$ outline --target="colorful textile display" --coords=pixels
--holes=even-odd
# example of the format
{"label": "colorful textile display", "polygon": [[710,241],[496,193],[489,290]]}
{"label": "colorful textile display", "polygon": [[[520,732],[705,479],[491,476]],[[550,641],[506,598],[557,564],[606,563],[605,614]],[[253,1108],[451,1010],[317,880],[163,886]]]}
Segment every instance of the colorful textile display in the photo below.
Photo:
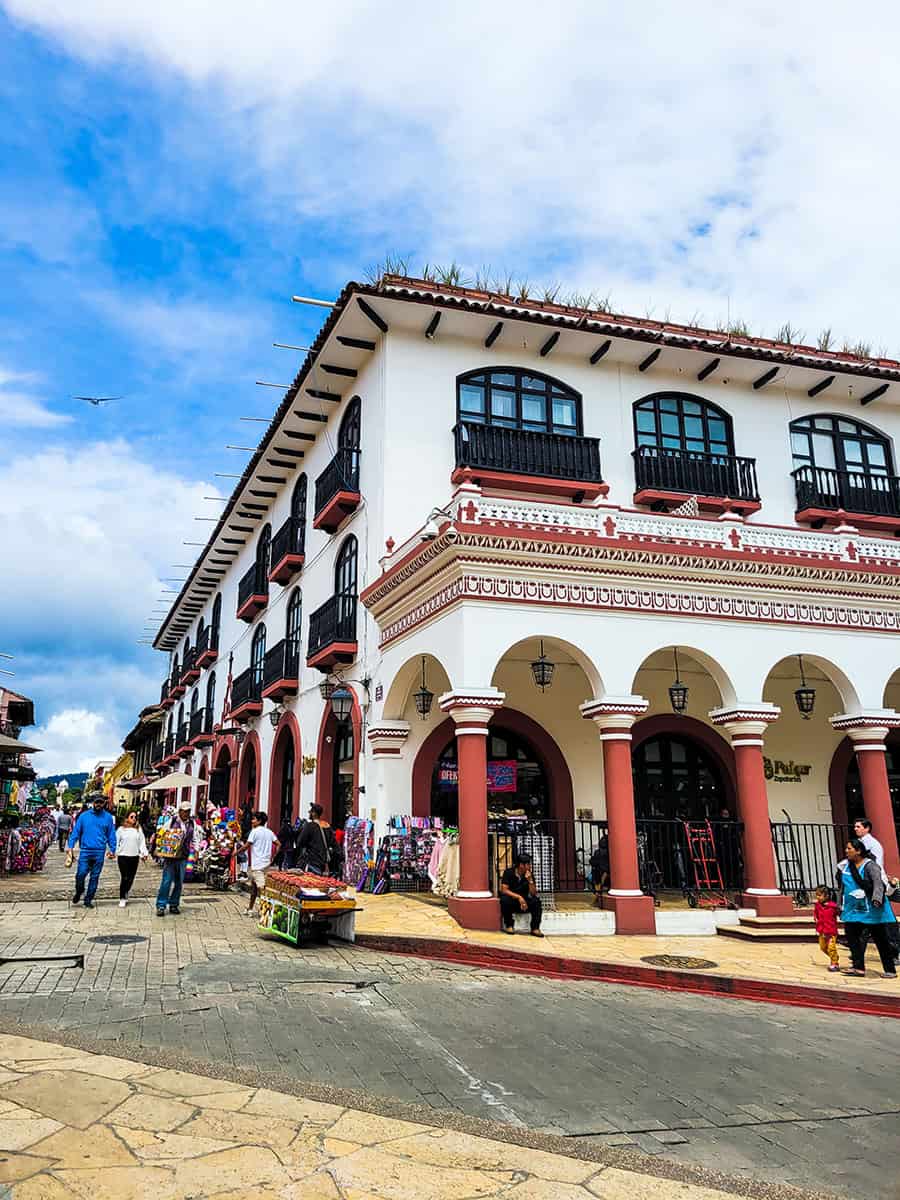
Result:
{"label": "colorful textile display", "polygon": [[364,890],[372,875],[375,864],[374,823],[366,818],[350,816],[345,823],[343,844],[344,860],[342,873],[344,881],[353,885],[358,892]]}
{"label": "colorful textile display", "polygon": [[7,811],[4,815],[4,828],[0,829],[0,871],[7,873],[35,872],[41,870],[45,864],[47,850],[55,836],[55,823],[49,808],[42,808],[35,813],[33,823],[28,824],[20,823],[18,815]]}
{"label": "colorful textile display", "polygon": [[436,843],[443,838],[443,826],[441,818],[400,816],[393,816],[389,822],[390,832],[381,843],[380,866],[376,863],[376,873],[393,891],[427,891],[431,889],[432,881],[429,870]]}

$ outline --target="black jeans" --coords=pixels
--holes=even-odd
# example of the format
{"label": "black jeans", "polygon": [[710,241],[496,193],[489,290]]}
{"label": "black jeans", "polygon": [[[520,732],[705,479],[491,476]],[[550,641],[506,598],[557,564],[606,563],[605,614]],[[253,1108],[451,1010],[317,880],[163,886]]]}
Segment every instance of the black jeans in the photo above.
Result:
{"label": "black jeans", "polygon": [[58,841],[59,851],[61,852],[65,849],[65,845],[69,835],[70,829],[61,829],[58,833]]}
{"label": "black jeans", "polygon": [[[502,894],[500,901],[503,924],[508,928],[514,924],[514,917],[522,912],[518,898]],[[531,920],[531,930],[534,931],[540,928],[542,916],[542,904],[539,896],[530,896],[526,898],[527,910],[530,914]]]}
{"label": "black jeans", "polygon": [[118,856],[117,860],[120,873],[120,879],[119,898],[123,900],[127,898],[133,884],[138,867],[139,861],[139,856]]}
{"label": "black jeans", "polygon": [[862,922],[845,922],[844,929],[847,938],[853,968],[862,971],[865,967],[865,950],[867,941],[870,937],[879,951],[883,972],[890,973],[896,972],[891,924],[873,924]]}

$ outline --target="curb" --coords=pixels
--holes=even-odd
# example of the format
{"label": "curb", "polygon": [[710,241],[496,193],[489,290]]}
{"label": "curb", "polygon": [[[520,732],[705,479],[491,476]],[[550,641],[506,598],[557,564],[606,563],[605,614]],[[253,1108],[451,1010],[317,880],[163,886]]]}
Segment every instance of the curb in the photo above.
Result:
{"label": "curb", "polygon": [[558,979],[581,980],[701,994],[767,1003],[900,1019],[900,994],[878,994],[797,984],[782,984],[759,979],[707,975],[692,971],[577,959],[515,951],[470,943],[431,938],[405,937],[362,933],[355,936],[355,945],[369,949],[440,960],[501,971],[527,974]]}

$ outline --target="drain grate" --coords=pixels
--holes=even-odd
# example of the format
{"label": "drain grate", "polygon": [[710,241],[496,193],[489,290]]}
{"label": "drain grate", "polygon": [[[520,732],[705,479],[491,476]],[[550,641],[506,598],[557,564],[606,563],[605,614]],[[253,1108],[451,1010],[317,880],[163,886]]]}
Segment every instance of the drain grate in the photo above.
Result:
{"label": "drain grate", "polygon": [[667,968],[692,969],[697,970],[714,968],[718,966],[716,962],[706,959],[695,957],[664,954],[642,957],[641,961],[650,965]]}
{"label": "drain grate", "polygon": [[88,941],[95,944],[106,945],[123,945],[147,942],[149,937],[139,935],[129,934],[109,934],[107,935],[101,935],[89,938]]}

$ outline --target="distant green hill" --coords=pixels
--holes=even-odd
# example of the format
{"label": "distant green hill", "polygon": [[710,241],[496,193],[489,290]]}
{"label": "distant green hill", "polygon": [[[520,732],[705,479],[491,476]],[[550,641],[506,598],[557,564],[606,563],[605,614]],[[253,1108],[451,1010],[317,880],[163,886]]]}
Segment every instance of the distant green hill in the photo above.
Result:
{"label": "distant green hill", "polygon": [[39,779],[36,785],[39,790],[52,784],[57,784],[64,779],[68,780],[69,786],[74,789],[83,789],[88,779],[88,772],[80,772],[78,773],[65,773],[48,776]]}

